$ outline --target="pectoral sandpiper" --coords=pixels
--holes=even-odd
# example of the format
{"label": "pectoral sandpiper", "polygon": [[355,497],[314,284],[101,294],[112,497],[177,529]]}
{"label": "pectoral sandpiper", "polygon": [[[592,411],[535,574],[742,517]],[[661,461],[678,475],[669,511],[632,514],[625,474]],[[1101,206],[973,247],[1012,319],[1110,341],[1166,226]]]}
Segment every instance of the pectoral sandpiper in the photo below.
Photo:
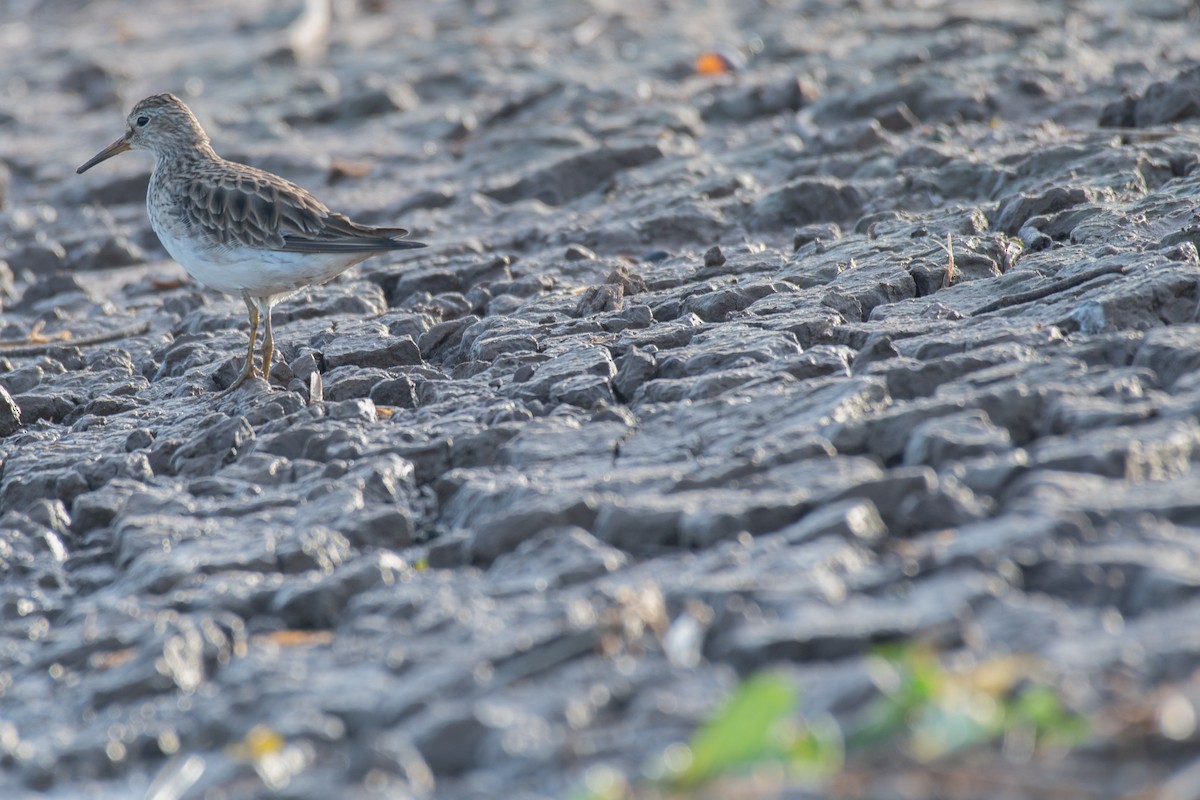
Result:
{"label": "pectoral sandpiper", "polygon": [[79,167],[78,174],[109,158],[129,150],[150,150],[156,159],[147,194],[147,208],[151,226],[172,258],[201,283],[217,291],[241,296],[248,308],[250,327],[246,365],[239,376],[220,396],[225,396],[255,374],[254,351],[260,316],[265,322],[262,349],[262,375],[269,377],[274,348],[271,315],[276,302],[308,285],[324,283],[365,259],[385,251],[425,247],[423,243],[403,239],[406,229],[362,226],[331,210],[305,190],[276,175],[219,157],[193,113],[173,94],[157,94],[138,102],[128,116],[125,134]]}

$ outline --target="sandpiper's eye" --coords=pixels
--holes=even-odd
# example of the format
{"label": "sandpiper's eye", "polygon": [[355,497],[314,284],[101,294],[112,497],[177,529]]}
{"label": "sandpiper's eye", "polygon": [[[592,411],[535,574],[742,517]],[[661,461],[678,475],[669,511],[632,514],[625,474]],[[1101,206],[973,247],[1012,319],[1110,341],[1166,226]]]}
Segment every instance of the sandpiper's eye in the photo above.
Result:
{"label": "sandpiper's eye", "polygon": [[149,117],[142,115],[137,118],[136,123],[138,127],[143,127],[147,125],[149,121]]}

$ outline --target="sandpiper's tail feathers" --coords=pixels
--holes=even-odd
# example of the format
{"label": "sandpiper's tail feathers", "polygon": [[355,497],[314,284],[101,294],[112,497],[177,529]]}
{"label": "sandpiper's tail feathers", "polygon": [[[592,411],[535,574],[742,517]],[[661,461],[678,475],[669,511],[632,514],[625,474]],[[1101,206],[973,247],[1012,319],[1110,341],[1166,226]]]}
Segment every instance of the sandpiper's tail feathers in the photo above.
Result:
{"label": "sandpiper's tail feathers", "polygon": [[309,239],[285,236],[282,251],[301,253],[361,253],[422,248],[428,246],[424,243],[415,241],[394,239],[386,236],[348,239]]}
{"label": "sandpiper's tail feathers", "polygon": [[425,243],[403,239],[408,233],[407,229],[364,226],[354,222],[340,214],[330,214],[325,220],[321,230],[311,237],[290,233],[284,234],[282,250],[291,252],[310,253],[348,253],[425,248]]}

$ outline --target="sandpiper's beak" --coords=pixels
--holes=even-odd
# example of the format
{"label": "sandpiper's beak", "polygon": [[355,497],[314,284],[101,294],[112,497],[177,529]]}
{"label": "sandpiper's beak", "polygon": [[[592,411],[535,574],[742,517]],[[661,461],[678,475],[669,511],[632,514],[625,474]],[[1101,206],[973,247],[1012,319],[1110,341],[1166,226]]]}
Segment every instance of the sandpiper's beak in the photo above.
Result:
{"label": "sandpiper's beak", "polygon": [[77,175],[82,173],[99,163],[119,154],[130,150],[131,146],[129,142],[125,137],[121,137],[99,152],[77,169]]}

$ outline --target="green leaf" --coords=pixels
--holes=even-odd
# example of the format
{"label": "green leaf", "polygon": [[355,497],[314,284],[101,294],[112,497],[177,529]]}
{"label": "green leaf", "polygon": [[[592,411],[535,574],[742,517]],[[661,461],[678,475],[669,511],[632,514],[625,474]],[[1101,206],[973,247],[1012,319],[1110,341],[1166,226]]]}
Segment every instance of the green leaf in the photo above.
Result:
{"label": "green leaf", "polygon": [[1008,728],[1023,724],[1031,724],[1040,736],[1053,744],[1074,744],[1085,740],[1090,732],[1085,719],[1065,708],[1057,694],[1049,686],[1031,686],[1007,706]]}
{"label": "green leaf", "polygon": [[810,722],[804,730],[799,731],[790,744],[789,751],[789,765],[796,774],[812,778],[825,776],[839,771],[844,765],[844,747],[841,729],[833,717],[826,715]]}
{"label": "green leaf", "polygon": [[692,758],[688,766],[671,781],[678,787],[695,786],[723,773],[764,759],[784,757],[788,745],[783,724],[798,702],[798,691],[790,682],[777,675],[760,675],[749,679],[742,684],[719,712],[696,732],[689,744]]}
{"label": "green leaf", "polygon": [[871,748],[891,739],[908,730],[915,717],[930,707],[941,690],[944,676],[933,653],[926,647],[909,643],[888,643],[874,649],[872,658],[878,659],[878,669],[894,671],[895,685],[868,707],[862,720],[849,736],[847,744],[853,748]]}

